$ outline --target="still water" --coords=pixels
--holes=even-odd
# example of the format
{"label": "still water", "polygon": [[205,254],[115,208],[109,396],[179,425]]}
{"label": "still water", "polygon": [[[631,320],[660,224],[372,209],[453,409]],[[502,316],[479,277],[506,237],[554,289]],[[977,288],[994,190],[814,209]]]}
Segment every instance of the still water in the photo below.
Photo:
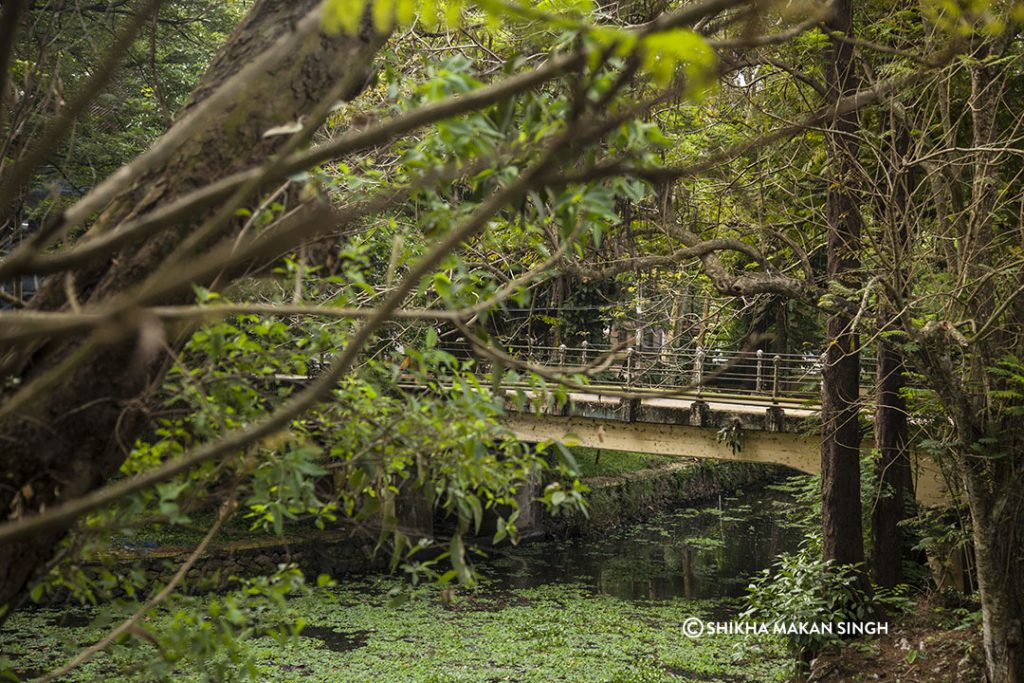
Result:
{"label": "still water", "polygon": [[754,573],[770,566],[778,553],[796,551],[802,536],[783,520],[786,498],[783,494],[763,489],[729,495],[694,506],[681,506],[662,511],[642,522],[624,525],[601,536],[583,539],[545,540],[525,543],[482,564],[481,572],[494,581],[493,587],[515,589],[562,582],[587,585],[600,594],[631,600],[684,598],[707,599],[741,596]]}

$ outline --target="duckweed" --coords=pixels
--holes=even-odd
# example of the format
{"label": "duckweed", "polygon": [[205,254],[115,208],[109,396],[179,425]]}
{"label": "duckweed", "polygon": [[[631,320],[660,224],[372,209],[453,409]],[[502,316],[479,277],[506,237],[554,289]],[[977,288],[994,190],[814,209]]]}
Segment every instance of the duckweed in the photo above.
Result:
{"label": "duckweed", "polygon": [[[258,669],[258,680],[308,682],[490,682],[495,681],[636,683],[661,681],[780,682],[785,680],[790,666],[783,641],[768,639],[752,642],[725,635],[690,640],[682,634],[682,621],[693,616],[709,618],[727,608],[721,601],[653,600],[624,600],[599,593],[582,584],[552,584],[511,590],[490,585],[450,592],[423,590],[399,606],[389,606],[389,591],[400,585],[396,579],[380,579],[317,589],[288,603],[306,622],[303,634],[283,642],[263,636],[246,641],[247,654]],[[97,619],[85,627],[55,626],[59,610],[43,609],[14,616],[0,644],[20,675],[29,677],[72,655],[76,648],[102,636],[114,613],[76,610],[77,616],[87,613]],[[92,681],[102,678],[111,683],[133,679],[118,673],[155,652],[147,646],[128,648],[120,645],[101,655],[65,680]],[[203,662],[181,662],[168,674],[172,681],[203,681]],[[158,614],[155,626],[170,615]]]}

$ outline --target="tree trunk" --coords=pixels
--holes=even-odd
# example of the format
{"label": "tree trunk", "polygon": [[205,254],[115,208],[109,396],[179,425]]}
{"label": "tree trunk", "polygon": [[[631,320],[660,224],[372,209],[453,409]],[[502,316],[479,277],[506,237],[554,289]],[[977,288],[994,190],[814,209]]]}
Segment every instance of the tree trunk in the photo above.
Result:
{"label": "tree trunk", "polygon": [[872,512],[872,567],[875,584],[885,587],[892,587],[902,582],[903,541],[899,523],[904,517],[909,495],[914,496],[909,456],[907,415],[905,401],[899,392],[905,385],[903,357],[890,342],[884,340],[878,345],[877,398],[875,421],[875,441],[878,454],[875,466],[878,489]]}
{"label": "tree trunk", "polygon": [[789,299],[785,297],[777,297],[775,304],[775,332],[773,348],[776,354],[784,355],[789,353],[789,328],[790,324],[789,317]]}
{"label": "tree trunk", "polygon": [[[166,358],[161,350],[139,363],[137,372],[127,371],[138,351],[134,333],[75,363],[54,386],[38,394],[30,408],[32,414],[19,414],[0,423],[0,468],[5,478],[0,484],[0,511],[13,517],[32,513],[95,489],[116,473],[147,418],[141,397],[160,378]],[[171,199],[267,159],[286,138],[262,136],[269,128],[295,121],[357,70],[364,72],[382,37],[329,36],[315,31],[282,61],[258,74],[225,111],[198,122],[168,160],[127,187],[98,218],[94,229],[108,230]],[[287,32],[317,4],[317,0],[257,0],[243,22],[225,43],[194,92],[186,110],[202,100]],[[209,213],[168,228],[143,243],[125,248],[108,261],[71,273],[70,279],[80,303],[95,306],[151,275]],[[49,557],[63,532],[56,532],[0,546],[0,606],[13,603],[23,592],[37,570]],[[81,339],[56,339],[16,362],[22,386],[26,386],[74,355],[81,347]],[[32,303],[35,308],[52,310],[66,308],[65,278],[53,276]],[[162,303],[186,303],[194,297],[187,291]]]}
{"label": "tree trunk", "polygon": [[910,291],[907,270],[911,252],[908,204],[915,180],[905,162],[911,152],[911,138],[906,121],[895,111],[891,110],[879,119],[892,141],[889,161],[883,166],[890,194],[878,193],[873,205],[879,228],[877,241],[893,268],[886,290],[895,293],[895,297],[879,295],[877,306],[877,326],[879,334],[876,384],[875,443],[878,455],[875,464],[877,492],[872,512],[872,567],[875,584],[885,587],[892,587],[903,581],[902,561],[908,554],[899,524],[905,518],[908,506],[914,504],[914,490],[909,451],[908,421],[905,401],[900,392],[906,384],[904,356],[893,336],[899,329],[896,312],[902,307]]}
{"label": "tree trunk", "polygon": [[[972,521],[977,575],[984,627],[983,634],[985,651],[990,683],[1020,683],[1024,678],[1024,628],[1021,623],[1024,618],[1024,500],[1012,501],[1001,520],[981,520],[976,515]],[[978,505],[990,507],[990,503],[978,501]]]}
{"label": "tree trunk", "polygon": [[[1018,414],[1021,399],[993,400],[993,390],[1019,390],[990,371],[998,361],[1022,348],[1022,320],[997,316],[996,312],[1006,292],[988,280],[989,273],[1000,266],[1004,248],[1019,241],[1003,242],[1003,226],[998,213],[1004,183],[1013,183],[1012,175],[1000,176],[1005,163],[990,147],[1000,144],[999,117],[1008,75],[995,58],[1005,54],[1012,33],[996,43],[986,40],[978,46],[971,70],[971,93],[968,102],[972,120],[971,201],[961,243],[961,259],[968,282],[984,283],[972,290],[962,313],[978,320],[999,320],[1000,331],[973,341],[968,382],[963,387],[963,403],[970,407],[956,419],[962,443],[971,447],[958,454],[971,514],[977,576],[982,609],[986,662],[991,683],[1018,683],[1024,679],[1024,555],[1024,459],[1024,422]],[[1019,274],[1012,286],[1019,286]]]}
{"label": "tree trunk", "polygon": [[[861,432],[858,421],[859,381],[859,355],[857,334],[851,329],[852,317],[847,311],[830,314],[827,326],[827,344],[823,370],[821,418],[822,422],[821,462],[823,543],[824,558],[840,564],[857,564],[864,560],[861,516],[859,459]],[[856,114],[836,116],[827,135],[830,156],[827,198],[827,270],[829,280],[852,290],[859,288],[859,257],[861,222],[855,199],[850,189],[854,182],[856,144],[852,136],[857,129]],[[834,40],[824,65],[828,104],[832,105],[854,92],[853,49],[850,43]],[[829,30],[850,34],[852,25],[852,0],[838,0],[828,23]]]}
{"label": "tree trunk", "polygon": [[[950,351],[956,344],[935,325],[930,334],[921,337],[925,343],[915,351],[930,387],[940,401],[955,430],[951,434],[961,446],[951,452],[961,479],[970,511],[975,566],[982,616],[984,644],[989,683],[1018,683],[1024,679],[1024,551],[1024,481],[1020,457],[1024,450],[1024,421],[1021,416],[999,412],[999,407],[990,405],[984,410],[969,399],[983,397],[981,392],[970,394],[956,372]],[[1008,386],[997,384],[995,390],[1005,390]],[[976,387],[979,378],[971,377]]]}

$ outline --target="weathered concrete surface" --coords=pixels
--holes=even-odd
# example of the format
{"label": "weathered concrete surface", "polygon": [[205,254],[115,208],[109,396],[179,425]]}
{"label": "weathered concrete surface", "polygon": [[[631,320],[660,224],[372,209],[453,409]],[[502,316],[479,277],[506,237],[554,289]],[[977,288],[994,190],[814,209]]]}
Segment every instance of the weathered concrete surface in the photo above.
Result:
{"label": "weathered concrete surface", "polygon": [[794,433],[752,431],[744,433],[741,450],[734,454],[729,445],[718,442],[716,429],[684,425],[642,422],[627,423],[615,420],[583,417],[511,413],[504,422],[521,440],[535,442],[547,440],[561,440],[585,446],[616,451],[630,451],[670,456],[758,462],[780,464],[805,472],[812,472],[811,454],[817,454],[818,438]]}
{"label": "weathered concrete surface", "polygon": [[[615,451],[630,451],[672,456],[756,462],[784,465],[811,474],[820,474],[820,437],[810,431],[817,413],[809,408],[780,408],[769,403],[752,401],[748,404],[683,398],[622,398],[577,392],[557,413],[549,406],[539,412],[519,411],[509,402],[505,425],[521,440],[534,442],[553,440]],[[944,507],[950,499],[942,474],[936,463],[921,454],[914,453],[916,495],[920,504]],[[736,426],[741,448],[735,452],[730,444],[719,441],[719,429]]]}

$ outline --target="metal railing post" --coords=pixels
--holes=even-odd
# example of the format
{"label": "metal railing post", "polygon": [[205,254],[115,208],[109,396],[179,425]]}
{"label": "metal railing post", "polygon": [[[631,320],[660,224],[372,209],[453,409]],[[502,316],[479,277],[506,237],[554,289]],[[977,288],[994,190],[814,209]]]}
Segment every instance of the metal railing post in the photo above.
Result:
{"label": "metal railing post", "polygon": [[764,352],[761,348],[756,351],[756,386],[755,391],[759,394],[763,393],[763,360]]}
{"label": "metal railing post", "polygon": [[696,349],[694,364],[694,383],[696,387],[698,395],[703,391],[703,367],[705,352],[703,348],[698,346]]}
{"label": "metal railing post", "polygon": [[773,358],[773,371],[772,394],[772,398],[777,401],[779,397],[780,388],[779,384],[780,380],[780,372],[781,356],[777,354]]}

